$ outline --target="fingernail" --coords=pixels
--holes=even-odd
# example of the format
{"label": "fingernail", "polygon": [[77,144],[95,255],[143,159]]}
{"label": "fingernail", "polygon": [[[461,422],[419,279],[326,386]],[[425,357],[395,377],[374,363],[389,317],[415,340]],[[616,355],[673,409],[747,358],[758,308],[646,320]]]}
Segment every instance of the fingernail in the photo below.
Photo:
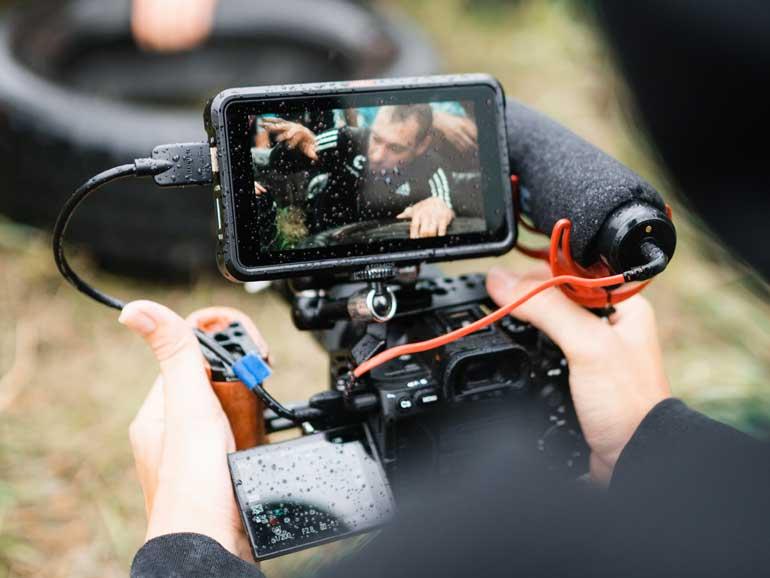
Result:
{"label": "fingernail", "polygon": [[157,330],[157,325],[154,319],[142,311],[133,307],[128,306],[121,311],[118,321],[132,330],[142,336],[146,336]]}

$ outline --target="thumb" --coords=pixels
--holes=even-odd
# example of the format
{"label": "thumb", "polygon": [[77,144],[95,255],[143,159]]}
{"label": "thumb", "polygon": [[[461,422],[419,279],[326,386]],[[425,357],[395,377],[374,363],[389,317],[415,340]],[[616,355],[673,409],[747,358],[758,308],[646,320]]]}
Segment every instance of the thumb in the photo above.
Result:
{"label": "thumb", "polygon": [[411,205],[410,207],[407,208],[402,212],[395,217],[398,219],[411,218],[413,213],[413,209]]}
{"label": "thumb", "polygon": [[144,339],[159,363],[164,382],[164,397],[166,422],[189,421],[191,416],[205,416],[221,409],[210,385],[199,346],[191,327],[178,315],[166,307],[150,301],[137,301],[127,304],[122,310],[119,321]]}
{"label": "thumb", "polygon": [[[530,323],[542,331],[558,345],[568,358],[579,355],[592,344],[594,338],[607,331],[608,327],[597,317],[568,298],[557,288],[549,288],[513,310],[512,315],[519,319]],[[518,276],[507,270],[496,267],[489,271],[487,278],[487,290],[490,296],[498,305],[503,306],[523,295],[547,279],[548,275],[537,272],[530,272],[522,276]]]}

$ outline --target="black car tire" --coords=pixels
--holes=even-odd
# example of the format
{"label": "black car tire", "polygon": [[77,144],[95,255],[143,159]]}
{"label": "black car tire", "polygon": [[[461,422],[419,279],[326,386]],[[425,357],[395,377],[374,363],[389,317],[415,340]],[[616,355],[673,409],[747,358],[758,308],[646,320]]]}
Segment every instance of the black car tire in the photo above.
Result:
{"label": "black car tire", "polygon": [[[249,0],[224,0],[218,5],[213,33],[204,46],[187,53],[168,55],[147,53],[136,48],[130,35],[130,1],[76,0],[53,2],[40,0],[6,11],[0,22],[0,172],[4,177],[0,198],[0,212],[17,221],[50,229],[65,198],[83,181],[102,170],[148,155],[156,144],[205,140],[202,121],[203,101],[223,88],[234,86],[429,74],[439,68],[434,51],[420,31],[401,17],[342,0],[282,0],[278,3]],[[148,179],[121,182],[90,199],[74,220],[70,237],[87,246],[100,263],[112,269],[145,275],[179,276],[214,267],[213,203],[208,189],[156,189]]]}

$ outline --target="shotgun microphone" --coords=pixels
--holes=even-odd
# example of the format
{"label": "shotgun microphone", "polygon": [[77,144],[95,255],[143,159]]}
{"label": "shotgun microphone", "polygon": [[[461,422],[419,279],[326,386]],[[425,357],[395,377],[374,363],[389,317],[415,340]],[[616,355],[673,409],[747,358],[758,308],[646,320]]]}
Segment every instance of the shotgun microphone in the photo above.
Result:
{"label": "shotgun microphone", "polygon": [[660,194],[647,182],[617,161],[554,121],[509,98],[506,107],[506,121],[511,171],[519,177],[521,210],[541,233],[549,235],[558,220],[568,218],[572,224],[570,243],[573,260],[583,267],[590,267],[601,260],[613,274],[627,273],[627,280],[641,280],[650,278],[663,270],[674,253],[676,242],[676,232]]}

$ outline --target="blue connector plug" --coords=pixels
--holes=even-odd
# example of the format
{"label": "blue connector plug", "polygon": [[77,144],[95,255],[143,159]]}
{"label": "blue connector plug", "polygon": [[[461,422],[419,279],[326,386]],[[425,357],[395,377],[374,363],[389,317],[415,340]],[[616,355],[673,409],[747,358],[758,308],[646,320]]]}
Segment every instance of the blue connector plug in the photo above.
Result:
{"label": "blue connector plug", "polygon": [[233,373],[251,390],[252,390],[266,379],[271,376],[272,372],[270,368],[264,360],[255,354],[249,353],[241,358],[233,364],[232,369]]}

